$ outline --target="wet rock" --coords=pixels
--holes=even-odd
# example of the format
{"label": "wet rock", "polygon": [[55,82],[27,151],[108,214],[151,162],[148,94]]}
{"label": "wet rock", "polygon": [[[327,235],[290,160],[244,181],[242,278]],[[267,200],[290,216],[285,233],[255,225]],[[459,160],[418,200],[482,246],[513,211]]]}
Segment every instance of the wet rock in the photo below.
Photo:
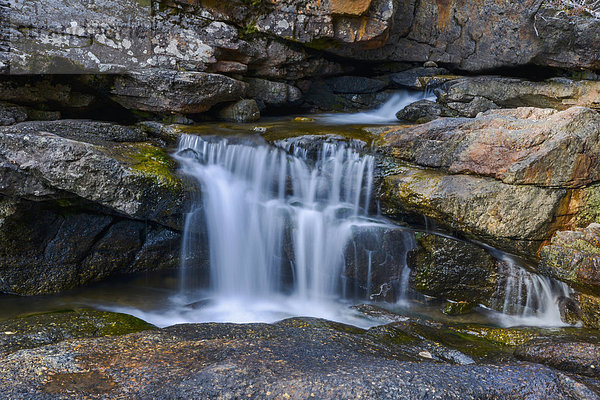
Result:
{"label": "wet rock", "polygon": [[327,83],[331,88],[334,93],[353,94],[360,94],[375,93],[380,91],[387,87],[387,83],[379,80],[356,76],[344,76],[328,79]]}
{"label": "wet rock", "polygon": [[460,301],[458,302],[449,302],[444,306],[443,311],[444,314],[452,316],[459,315],[463,315],[472,312],[476,305],[475,303],[469,302]]}
{"label": "wet rock", "polygon": [[59,109],[84,109],[90,106],[95,99],[94,95],[85,91],[78,90],[58,77],[52,76],[0,76],[0,101],[2,101],[38,108],[41,106],[47,107],[51,110]]}
{"label": "wet rock", "polygon": [[447,83],[441,88],[436,91],[440,103],[462,116],[469,117],[475,117],[478,113],[487,111],[491,109],[525,107],[552,108],[563,110],[573,106],[582,106],[600,110],[600,103],[598,99],[600,92],[600,81],[576,81],[564,78],[557,78],[539,82],[534,82],[523,79],[494,76],[478,76],[458,79]]}
{"label": "wet rock", "polygon": [[519,347],[515,351],[515,356],[519,359],[545,365],[564,371],[597,378],[600,376],[600,343],[562,341],[560,342],[544,340],[536,340]]}
{"label": "wet rock", "polygon": [[597,138],[600,134],[600,114],[588,108],[574,107],[561,111],[524,107],[523,108],[487,111],[474,119],[454,118],[444,118],[414,127],[372,128],[367,130],[384,136],[384,149],[397,158],[432,168],[442,168],[454,174],[466,173],[493,177],[509,184],[524,184],[545,187],[581,187],[600,180],[600,169],[595,167],[600,157],[600,149]]}
{"label": "wet rock", "polygon": [[349,290],[353,291],[355,295],[368,298],[373,300],[393,302],[399,294],[394,288],[399,286],[399,281],[406,265],[406,255],[414,245],[413,233],[399,229],[376,227],[358,227],[353,230],[353,235],[346,248],[344,256],[345,262],[345,269],[344,274],[349,280]]}
{"label": "wet rock", "polygon": [[441,117],[451,117],[457,115],[453,111],[436,102],[428,100],[420,100],[405,107],[396,114],[396,118],[402,121],[414,122],[420,124],[432,121]]}
{"label": "wet rock", "polygon": [[396,165],[391,175],[384,177],[380,193],[383,212],[389,216],[412,214],[424,215],[435,220],[446,228],[462,231],[467,236],[528,257],[535,253],[543,242],[552,236],[554,216],[566,191],[525,185],[509,185],[493,179],[466,175],[449,175],[439,171]]}
{"label": "wet rock", "polygon": [[260,110],[255,100],[242,100],[226,106],[218,112],[219,118],[226,121],[242,123],[245,122],[252,122],[260,120]]}
{"label": "wet rock", "polygon": [[600,329],[600,297],[586,294],[582,293],[577,293],[573,296],[578,308],[581,312],[579,316],[584,326],[591,328]]}
{"label": "wet rock", "polygon": [[538,269],[545,274],[569,283],[578,288],[600,295],[600,224],[593,223],[583,229],[557,232],[548,245],[543,247],[540,253],[541,262]]}
{"label": "wet rock", "polygon": [[265,103],[268,106],[281,106],[296,102],[300,100],[302,96],[301,92],[297,87],[281,82],[275,82],[263,79],[255,78],[245,79],[249,86],[246,95],[254,100]]}
{"label": "wet rock", "polygon": [[[148,143],[117,143],[107,141],[103,138],[117,138],[121,140],[135,140],[146,135],[138,130],[98,123],[78,122],[59,122],[53,123],[28,122],[1,128],[0,145],[0,155],[2,175],[8,182],[2,185],[7,188],[6,195],[14,195],[13,185],[18,177],[26,177],[32,183],[24,187],[32,192],[18,194],[32,198],[46,194],[42,187],[62,193],[61,197],[78,197],[98,204],[122,215],[144,220],[151,220],[173,226],[179,226],[182,206],[186,196],[184,186],[175,172],[176,164],[163,150]],[[48,132],[46,128],[51,128],[55,133]]]}
{"label": "wet rock", "polygon": [[431,67],[419,67],[392,74],[389,77],[391,83],[397,87],[401,87],[421,90],[425,89],[429,80],[424,78],[430,78],[437,75],[445,75],[449,73],[449,71],[443,68]]}
{"label": "wet rock", "polygon": [[[317,397],[418,398],[425,392],[434,393],[449,399],[479,398],[492,395],[499,398],[510,398],[517,394],[535,392],[538,397],[558,399],[596,397],[585,386],[550,368],[534,364],[462,364],[457,361],[443,361],[437,354],[450,358],[458,356],[419,348],[419,340],[401,332],[371,331],[315,319],[292,319],[273,324],[207,324],[183,325],[122,336],[74,340],[30,350],[23,350],[4,357],[0,362],[1,392],[3,396],[17,399],[52,398],[68,390],[81,397],[95,398],[129,396],[170,398],[183,397],[210,398],[226,392],[238,397],[291,398]],[[435,359],[426,359],[418,355],[427,351]],[[574,390],[583,394],[576,398]]]}
{"label": "wet rock", "polygon": [[199,72],[181,72],[165,70],[148,70],[141,72],[132,72],[126,75],[118,76],[110,92],[112,99],[127,109],[155,112],[173,112],[185,114],[200,113],[207,111],[216,104],[235,100],[244,96],[247,87],[246,83],[222,75]]}
{"label": "wet rock", "polygon": [[34,348],[70,339],[96,337],[108,335],[120,335],[152,329],[156,327],[130,315],[86,309],[76,309],[21,316],[10,320],[0,321],[0,358],[20,350]]}
{"label": "wet rock", "polygon": [[0,292],[27,295],[46,293],[56,293],[102,279],[117,273],[127,273],[177,267],[179,263],[180,234],[156,224],[123,219],[102,213],[101,209],[80,200],[66,200],[35,202],[4,199],[2,210],[0,228]]}
{"label": "wet rock", "polygon": [[458,301],[490,305],[496,289],[498,279],[497,266],[497,260],[480,247],[464,242],[432,234],[418,235],[418,247],[409,253],[408,264],[411,269],[411,285],[419,292],[431,296]]}

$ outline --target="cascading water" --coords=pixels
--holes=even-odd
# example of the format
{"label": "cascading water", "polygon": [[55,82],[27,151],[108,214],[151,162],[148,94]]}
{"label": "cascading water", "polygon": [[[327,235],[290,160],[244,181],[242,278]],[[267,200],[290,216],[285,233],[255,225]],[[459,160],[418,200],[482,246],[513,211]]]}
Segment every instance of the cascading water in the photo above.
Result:
{"label": "cascading water", "polygon": [[[280,301],[283,295],[297,303],[306,302],[311,305],[300,313],[314,315],[315,308],[347,293],[344,275],[346,248],[356,229],[389,227],[385,222],[367,218],[373,184],[374,157],[359,153],[362,142],[325,141],[319,144],[304,143],[302,139],[280,141],[273,146],[231,141],[224,138],[203,138],[191,135],[182,135],[177,155],[184,173],[198,180],[202,188],[202,196],[187,216],[181,281],[186,301],[191,301],[197,288],[196,280],[190,279],[198,268],[195,261],[197,248],[206,244],[193,242],[200,236],[196,224],[205,224],[210,256],[210,297],[230,302],[237,300],[236,307],[243,307],[260,300],[263,308],[267,302]],[[246,319],[247,315],[237,317],[230,315],[230,319]]]}
{"label": "cascading water", "polygon": [[355,113],[347,113],[325,114],[315,118],[322,123],[331,124],[384,124],[397,123],[396,113],[405,107],[417,101],[425,99],[433,100],[435,97],[430,90],[421,92],[411,91],[402,91],[395,93],[377,109]]}
{"label": "cascading water", "polygon": [[564,325],[561,319],[559,300],[570,296],[570,289],[565,283],[532,273],[515,264],[514,260],[504,256],[503,260],[506,269],[502,272],[506,280],[502,288],[504,293],[497,302],[496,308],[502,311],[501,323],[506,326],[517,325],[558,326]]}

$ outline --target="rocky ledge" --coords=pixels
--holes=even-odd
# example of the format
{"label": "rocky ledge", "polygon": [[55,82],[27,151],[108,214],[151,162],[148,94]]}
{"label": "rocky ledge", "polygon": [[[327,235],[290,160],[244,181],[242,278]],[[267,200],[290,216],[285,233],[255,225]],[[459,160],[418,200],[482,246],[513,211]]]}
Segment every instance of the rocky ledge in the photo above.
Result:
{"label": "rocky ledge", "polygon": [[[592,351],[581,356],[569,351],[541,354],[537,350],[542,339],[556,344],[561,338],[575,340],[576,332],[547,332],[531,330],[506,330],[472,326],[451,326],[389,313],[363,305],[362,312],[384,314],[395,322],[366,330],[324,320],[301,318],[288,319],[274,324],[188,324],[118,336],[66,340],[35,348],[12,346],[0,358],[0,391],[4,397],[15,399],[93,398],[98,399],[125,397],[146,398],[223,398],[224,393],[234,397],[287,398],[397,398],[416,399],[425,396],[448,399],[483,398],[519,398],[528,393],[537,398],[570,399],[597,399],[596,360],[586,356],[599,350],[597,338],[589,337],[577,347]],[[4,332],[4,336],[20,336],[19,328],[9,322],[12,332]],[[516,357],[552,366],[519,361],[511,354],[516,350]],[[77,336],[56,337],[54,341]],[[133,329],[145,329],[140,324]]]}
{"label": "rocky ledge", "polygon": [[164,143],[144,126],[123,126],[109,123],[82,120],[24,122],[0,128],[0,239],[0,292],[32,294],[57,292],[106,277],[117,272],[129,272],[178,266],[181,221],[189,188],[176,173],[176,164],[163,149]]}

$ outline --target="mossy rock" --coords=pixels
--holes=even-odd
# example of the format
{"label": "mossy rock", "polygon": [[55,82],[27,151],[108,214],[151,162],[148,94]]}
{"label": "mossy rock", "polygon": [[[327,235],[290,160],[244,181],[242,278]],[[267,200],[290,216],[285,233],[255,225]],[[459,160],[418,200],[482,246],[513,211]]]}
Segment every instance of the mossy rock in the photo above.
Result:
{"label": "mossy rock", "polygon": [[32,348],[54,343],[69,339],[97,337],[111,335],[121,335],[157,328],[141,319],[126,314],[86,309],[68,309],[49,312],[24,315],[10,320],[0,321],[0,355],[7,354],[23,349]]}
{"label": "mossy rock", "polygon": [[452,316],[457,315],[463,315],[472,312],[476,305],[475,303],[462,301],[460,302],[449,302],[444,306],[443,311],[444,314]]}

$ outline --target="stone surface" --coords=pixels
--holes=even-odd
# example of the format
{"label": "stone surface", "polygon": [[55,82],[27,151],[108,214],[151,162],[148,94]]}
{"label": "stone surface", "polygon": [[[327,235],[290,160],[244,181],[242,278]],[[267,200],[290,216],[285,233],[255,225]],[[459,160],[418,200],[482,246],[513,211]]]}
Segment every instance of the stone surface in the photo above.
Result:
{"label": "stone surface", "polygon": [[141,71],[117,77],[115,82],[110,91],[111,96],[116,102],[129,109],[153,112],[202,113],[208,110],[216,104],[238,99],[244,95],[247,87],[245,83],[222,75],[197,72],[183,72],[156,70]]}
{"label": "stone surface", "polygon": [[544,240],[549,240],[554,231],[553,220],[566,191],[523,185],[508,185],[496,180],[468,175],[449,175],[439,171],[397,165],[384,179],[381,194],[382,211],[388,215],[417,214],[433,218],[447,228],[461,231],[468,236],[511,251],[530,257],[535,253]]}
{"label": "stone surface", "polygon": [[86,309],[75,309],[21,316],[13,319],[0,321],[0,358],[21,349],[34,348],[71,339],[103,336],[108,335],[120,335],[156,328],[141,320],[130,315]]}
{"label": "stone surface", "polygon": [[[148,143],[110,142],[106,139],[133,140],[145,137],[145,133],[135,129],[100,123],[90,123],[83,121],[58,121],[54,122],[28,122],[0,128],[0,154],[2,176],[9,182],[0,185],[6,188],[5,195],[14,195],[15,187],[22,192],[17,195],[31,198],[43,196],[46,190],[61,192],[66,198],[74,195],[86,200],[94,202],[115,212],[132,218],[155,221],[172,226],[178,226],[185,195],[184,185],[175,173],[175,163],[163,150]],[[31,183],[31,193],[23,193],[23,187],[15,185],[16,179],[25,176]]]}
{"label": "stone surface", "polygon": [[425,89],[432,80],[430,79],[437,75],[444,75],[449,73],[449,71],[443,68],[429,67],[419,67],[400,72],[391,74],[389,77],[391,83],[397,87],[407,88],[421,90]]}
{"label": "stone surface", "polygon": [[593,109],[600,110],[600,81],[576,81],[564,78],[557,78],[539,82],[534,82],[523,79],[494,76],[480,76],[463,78],[451,81],[436,91],[440,103],[453,110],[461,116],[474,117],[479,113],[498,108],[534,107],[543,108],[552,108],[563,110],[573,106],[585,106]]}
{"label": "stone surface", "polygon": [[559,342],[553,342],[546,340],[538,340],[526,344],[517,348],[515,352],[515,356],[522,360],[550,366],[565,371],[596,378],[600,377],[600,343],[580,342],[565,341]]}
{"label": "stone surface", "polygon": [[490,306],[496,291],[498,278],[497,265],[498,261],[481,248],[469,243],[430,234],[419,235],[418,242],[419,246],[409,254],[407,263],[411,270],[411,285],[419,292],[430,296],[459,301],[476,303]]}
{"label": "stone surface", "polygon": [[0,222],[0,292],[27,295],[60,292],[108,277],[116,273],[128,273],[178,267],[181,234],[159,225],[124,219],[101,213],[101,209],[94,210],[94,205],[75,200],[39,201],[19,201],[3,198]]}
{"label": "stone surface", "polygon": [[380,80],[354,76],[344,76],[328,79],[327,83],[331,88],[334,93],[351,94],[366,94],[379,92],[388,86],[386,82]]}
{"label": "stone surface", "polygon": [[420,100],[408,105],[396,113],[396,117],[401,121],[415,122],[419,124],[428,122],[443,117],[449,117],[456,116],[456,113],[436,102],[429,100]]}
{"label": "stone surface", "polygon": [[575,287],[600,295],[600,224],[593,223],[585,228],[574,231],[565,231],[557,232],[548,245],[542,248],[540,253],[541,261],[538,268],[545,274],[566,282]]}
{"label": "stone surface", "polygon": [[512,398],[529,393],[541,398],[566,399],[594,399],[599,398],[584,385],[560,372],[535,364],[509,362],[476,364],[467,356],[444,346],[429,347],[429,341],[404,331],[402,326],[374,328],[368,331],[327,321],[296,318],[273,324],[209,324],[181,325],[122,336],[68,341],[35,349],[18,351],[0,359],[0,392],[4,397],[16,399],[55,399],[68,392],[72,397],[103,398],[131,397],[176,398],[209,398],[228,393],[235,397],[286,398],[398,398],[417,399],[430,392],[447,399],[482,398]]}
{"label": "stone surface", "polygon": [[269,106],[281,106],[296,102],[300,100],[302,96],[301,92],[297,87],[281,82],[275,82],[263,79],[255,78],[250,78],[245,80],[249,85],[246,94],[248,97],[257,101],[262,102]]}
{"label": "stone surface", "polygon": [[260,110],[255,100],[241,100],[226,106],[219,111],[218,115],[219,119],[227,121],[241,123],[258,121],[260,118]]}
{"label": "stone surface", "polygon": [[509,184],[524,184],[545,187],[581,187],[600,180],[600,169],[596,167],[600,158],[600,150],[598,138],[600,134],[600,114],[588,108],[574,107],[561,111],[525,107],[523,108],[487,111],[474,119],[450,118],[439,119],[416,127],[405,127],[375,128],[369,131],[383,136],[386,149],[395,157],[427,167],[442,168],[452,173],[466,173],[493,177]]}

